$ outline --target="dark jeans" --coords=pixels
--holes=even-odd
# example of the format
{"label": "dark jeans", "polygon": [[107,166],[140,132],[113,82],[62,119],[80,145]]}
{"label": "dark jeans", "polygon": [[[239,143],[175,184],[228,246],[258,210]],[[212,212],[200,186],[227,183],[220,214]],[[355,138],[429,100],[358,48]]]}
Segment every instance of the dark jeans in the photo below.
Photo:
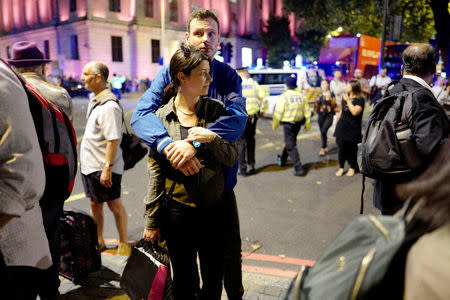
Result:
{"label": "dark jeans", "polygon": [[327,133],[332,124],[333,120],[333,114],[329,114],[323,115],[319,114],[318,117],[318,122],[321,134],[322,148],[327,148]]}
{"label": "dark jeans", "polygon": [[255,116],[249,116],[244,131],[237,141],[238,150],[239,156],[239,169],[241,170],[246,169],[247,164],[254,166],[255,162],[255,136],[257,121],[258,118]]}
{"label": "dark jeans", "polygon": [[302,165],[299,154],[297,148],[297,136],[299,132],[302,125],[306,121],[302,120],[302,121],[294,123],[283,123],[284,133],[284,138],[285,146],[282,153],[281,160],[286,162],[288,155],[293,163],[294,170],[298,171],[302,169]]}
{"label": "dark jeans", "polygon": [[351,168],[358,170],[357,159],[357,149],[358,151],[357,144],[359,143],[352,141],[348,141],[344,140],[341,138],[336,138],[336,142],[338,146],[338,156],[339,164],[340,168],[344,168],[345,162],[347,160]]}
{"label": "dark jeans", "polygon": [[241,242],[238,211],[234,190],[224,192],[223,198],[224,200],[223,208],[224,224],[224,240],[225,244],[224,251],[224,287],[229,300],[241,300],[244,293],[244,288],[242,282],[242,269]]}
{"label": "dark jeans", "polygon": [[55,299],[59,293],[58,289],[60,284],[59,277],[60,255],[60,237],[61,233],[60,222],[60,216],[62,215],[64,202],[63,202],[51,207],[42,207],[43,222],[49,245],[50,252],[52,257],[52,261],[53,265],[49,269],[45,271],[47,276],[49,280],[45,282],[40,291],[39,296],[43,299]]}
{"label": "dark jeans", "polygon": [[200,263],[200,267],[203,283],[201,293],[201,299],[220,299],[222,290],[223,268],[223,229],[222,208],[220,205],[206,209],[190,207],[172,200],[167,205],[164,209],[161,221],[162,234],[166,238],[174,274],[174,283],[175,299],[194,299],[194,294],[198,292],[198,275],[196,259],[196,255],[198,252]]}
{"label": "dark jeans", "polygon": [[[49,269],[43,270],[37,268],[25,266],[6,266],[3,256],[0,251],[0,277],[1,299],[12,299],[31,300],[35,300],[41,288],[46,282],[48,278],[46,275]],[[40,298],[43,299],[50,299],[48,298]]]}

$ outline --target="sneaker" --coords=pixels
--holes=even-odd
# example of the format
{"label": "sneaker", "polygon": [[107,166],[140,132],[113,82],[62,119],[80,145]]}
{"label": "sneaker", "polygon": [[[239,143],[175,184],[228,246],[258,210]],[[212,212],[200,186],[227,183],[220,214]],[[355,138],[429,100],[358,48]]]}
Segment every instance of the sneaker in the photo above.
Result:
{"label": "sneaker", "polygon": [[131,246],[129,244],[121,243],[120,243],[117,249],[117,254],[115,255],[126,256],[130,256],[131,252]]}
{"label": "sneaker", "polygon": [[282,155],[277,155],[276,158],[277,162],[279,166],[285,166],[286,162],[286,160],[283,160],[281,156]]}
{"label": "sneaker", "polygon": [[246,169],[244,169],[240,170],[242,169],[238,170],[237,174],[241,176],[246,177],[248,174]]}
{"label": "sneaker", "polygon": [[302,176],[302,177],[306,175],[306,170],[302,168],[298,170],[294,170],[293,173],[294,176]]}

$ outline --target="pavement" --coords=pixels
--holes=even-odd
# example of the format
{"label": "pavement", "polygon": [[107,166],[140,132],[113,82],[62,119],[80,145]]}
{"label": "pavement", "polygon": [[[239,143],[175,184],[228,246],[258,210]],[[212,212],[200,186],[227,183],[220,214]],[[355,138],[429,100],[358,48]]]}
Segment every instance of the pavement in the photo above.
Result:
{"label": "pavement", "polygon": [[[301,265],[311,265],[315,262],[304,260],[279,256],[275,256],[243,252],[243,279],[245,291],[244,299],[251,300],[271,300],[284,299],[287,290],[292,279],[296,274]],[[108,244],[108,249],[101,254],[102,266],[100,270],[91,274],[78,285],[65,278],[60,276],[61,284],[59,289],[61,296],[57,299],[70,300],[101,300],[108,299],[121,300],[130,299],[120,287],[120,280],[127,261],[128,257],[115,255],[116,250],[114,245]],[[223,290],[222,299],[227,299],[225,292]],[[253,265],[252,261],[259,261]],[[261,267],[261,262],[266,265]]]}

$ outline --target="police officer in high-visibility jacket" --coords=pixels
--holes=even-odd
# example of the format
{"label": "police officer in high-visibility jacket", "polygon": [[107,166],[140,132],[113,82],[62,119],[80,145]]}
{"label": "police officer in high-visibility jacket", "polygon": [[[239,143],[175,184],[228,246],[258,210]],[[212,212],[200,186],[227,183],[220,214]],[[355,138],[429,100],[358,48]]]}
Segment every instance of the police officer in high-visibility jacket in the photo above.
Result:
{"label": "police officer in high-visibility jacket", "polygon": [[258,118],[263,116],[265,111],[267,111],[268,105],[267,95],[263,89],[257,82],[250,77],[247,68],[238,68],[238,74],[242,79],[242,94],[246,99],[246,107],[248,118],[244,132],[238,139],[237,141],[239,157],[239,169],[238,174],[244,176],[256,173],[255,172],[255,136],[257,120]]}
{"label": "police officer in high-visibility jacket", "polygon": [[306,171],[302,166],[297,148],[297,136],[302,125],[305,125],[305,129],[308,131],[311,125],[311,112],[307,101],[303,93],[296,91],[295,92],[297,79],[295,76],[289,76],[286,81],[287,89],[280,97],[276,105],[274,110],[272,128],[275,130],[281,122],[284,128],[284,136],[285,146],[281,155],[277,155],[278,164],[281,166],[285,165],[288,155],[291,159],[294,167],[293,175],[297,176],[306,176]]}

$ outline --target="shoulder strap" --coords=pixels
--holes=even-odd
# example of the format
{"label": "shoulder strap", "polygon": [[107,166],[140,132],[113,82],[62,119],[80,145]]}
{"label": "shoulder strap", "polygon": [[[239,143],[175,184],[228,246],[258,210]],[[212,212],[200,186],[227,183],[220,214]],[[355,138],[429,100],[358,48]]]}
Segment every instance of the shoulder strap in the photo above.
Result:
{"label": "shoulder strap", "polygon": [[129,134],[129,132],[124,120],[124,113],[123,108],[120,104],[119,101],[113,99],[109,99],[103,102],[100,102],[94,105],[90,112],[89,113],[88,117],[90,116],[93,110],[99,106],[101,106],[111,101],[116,102],[119,106],[122,112],[122,123],[124,124],[125,130],[126,133]]}

